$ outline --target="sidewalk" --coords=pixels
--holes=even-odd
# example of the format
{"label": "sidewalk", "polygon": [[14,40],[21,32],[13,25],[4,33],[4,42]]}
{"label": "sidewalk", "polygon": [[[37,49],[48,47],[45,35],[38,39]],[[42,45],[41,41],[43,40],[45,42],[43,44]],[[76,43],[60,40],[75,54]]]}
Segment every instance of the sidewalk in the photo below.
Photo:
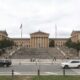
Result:
{"label": "sidewalk", "polygon": [[25,65],[30,64],[34,64],[38,63],[39,65],[39,63],[44,64],[48,64],[52,63],[50,64],[55,63],[61,63],[68,60],[65,59],[61,60],[63,59],[58,59],[55,61],[54,61],[51,59],[36,59],[33,63],[33,60],[31,63],[30,59],[12,59],[12,64],[15,65],[19,65],[20,64]]}

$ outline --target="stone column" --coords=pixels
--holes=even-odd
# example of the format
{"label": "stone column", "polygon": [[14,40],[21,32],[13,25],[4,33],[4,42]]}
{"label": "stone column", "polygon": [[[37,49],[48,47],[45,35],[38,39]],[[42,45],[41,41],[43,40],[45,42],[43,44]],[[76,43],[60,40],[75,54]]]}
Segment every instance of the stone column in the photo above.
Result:
{"label": "stone column", "polygon": [[32,38],[32,42],[31,40],[32,47],[33,49],[33,36]]}
{"label": "stone column", "polygon": [[44,47],[43,36],[42,38],[42,49]]}
{"label": "stone column", "polygon": [[36,40],[35,42],[36,38],[34,36],[34,45],[36,49]]}
{"label": "stone column", "polygon": [[32,48],[32,36],[30,39],[30,48]]}
{"label": "stone column", "polygon": [[32,48],[32,36],[30,39],[30,48]]}
{"label": "stone column", "polygon": [[45,49],[47,46],[47,38],[45,36]]}
{"label": "stone column", "polygon": [[36,48],[38,48],[38,38],[36,36]]}
{"label": "stone column", "polygon": [[37,38],[35,36],[35,49],[37,46]]}
{"label": "stone column", "polygon": [[47,37],[48,42],[47,40],[48,44],[47,48],[49,48],[49,38]]}
{"label": "stone column", "polygon": [[48,48],[49,43],[48,38],[49,37],[45,37],[45,48]]}
{"label": "stone column", "polygon": [[44,49],[45,47],[46,43],[45,40],[45,36],[44,38]]}
{"label": "stone column", "polygon": [[34,48],[34,36],[32,39],[32,48]]}
{"label": "stone column", "polygon": [[44,37],[42,37],[42,43],[44,49]]}
{"label": "stone column", "polygon": [[34,39],[34,48],[36,48],[35,41],[35,36]]}

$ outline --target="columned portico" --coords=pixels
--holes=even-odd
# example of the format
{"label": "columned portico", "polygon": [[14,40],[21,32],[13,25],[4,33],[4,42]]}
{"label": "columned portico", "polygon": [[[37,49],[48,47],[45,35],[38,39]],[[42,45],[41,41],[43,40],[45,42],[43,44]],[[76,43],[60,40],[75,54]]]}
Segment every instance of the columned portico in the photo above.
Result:
{"label": "columned portico", "polygon": [[50,46],[48,45],[49,39],[49,35],[50,34],[46,33],[39,31],[40,32],[36,32],[29,35],[31,35],[31,40],[30,38],[31,42],[30,40],[31,44],[31,48],[48,48]]}

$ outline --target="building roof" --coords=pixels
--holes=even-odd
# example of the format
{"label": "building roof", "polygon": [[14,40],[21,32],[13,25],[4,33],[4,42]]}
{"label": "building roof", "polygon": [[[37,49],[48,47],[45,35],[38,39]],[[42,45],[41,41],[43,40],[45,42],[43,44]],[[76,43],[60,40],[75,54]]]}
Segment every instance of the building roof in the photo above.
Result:
{"label": "building roof", "polygon": [[5,31],[0,31],[0,33],[2,33],[8,35],[6,31],[4,30]]}
{"label": "building roof", "polygon": [[72,31],[71,35],[75,33],[80,33],[80,31]]}
{"label": "building roof", "polygon": [[49,33],[41,32],[43,31],[40,31],[32,33],[30,35],[42,34],[49,35]]}
{"label": "building roof", "polygon": [[68,40],[70,38],[49,38],[52,40]]}
{"label": "building roof", "polygon": [[79,32],[80,34],[80,31],[72,31],[75,32]]}
{"label": "building roof", "polygon": [[9,39],[16,40],[30,40],[30,38],[11,38]]}

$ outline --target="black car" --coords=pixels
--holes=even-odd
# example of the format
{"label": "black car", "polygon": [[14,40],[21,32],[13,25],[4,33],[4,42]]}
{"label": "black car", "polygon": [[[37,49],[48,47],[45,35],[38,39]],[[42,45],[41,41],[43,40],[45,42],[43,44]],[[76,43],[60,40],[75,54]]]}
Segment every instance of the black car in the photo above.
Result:
{"label": "black car", "polygon": [[5,59],[1,59],[0,62],[0,66],[4,67],[3,66],[9,67],[12,63],[11,62],[11,60]]}

